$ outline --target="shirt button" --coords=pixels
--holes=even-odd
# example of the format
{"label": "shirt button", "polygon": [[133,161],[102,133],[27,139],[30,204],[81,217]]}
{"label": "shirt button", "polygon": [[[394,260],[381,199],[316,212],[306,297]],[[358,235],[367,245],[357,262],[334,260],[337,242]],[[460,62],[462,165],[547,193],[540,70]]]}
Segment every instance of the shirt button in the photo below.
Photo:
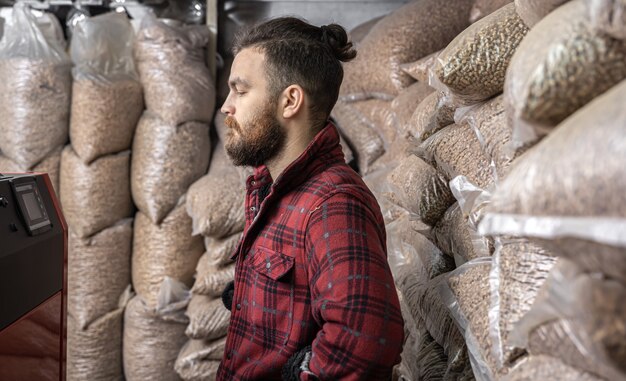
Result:
{"label": "shirt button", "polygon": [[270,269],[271,265],[272,264],[268,262],[266,265],[266,268],[269,269]]}
{"label": "shirt button", "polygon": [[251,185],[254,186],[256,185],[256,181],[252,180],[254,181],[251,181]]}
{"label": "shirt button", "polygon": [[237,311],[238,310],[241,310],[241,305],[239,302],[236,306]]}
{"label": "shirt button", "polygon": [[254,206],[250,207],[250,211],[255,212],[256,208],[257,207]]}

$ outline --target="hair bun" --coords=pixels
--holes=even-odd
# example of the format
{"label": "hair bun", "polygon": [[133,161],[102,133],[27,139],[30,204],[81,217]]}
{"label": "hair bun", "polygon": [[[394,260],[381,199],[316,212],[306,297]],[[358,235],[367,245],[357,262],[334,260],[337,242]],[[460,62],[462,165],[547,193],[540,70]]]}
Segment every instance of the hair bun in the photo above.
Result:
{"label": "hair bun", "polygon": [[320,26],[321,34],[321,40],[325,43],[329,45],[337,59],[343,62],[350,61],[356,57],[357,53],[353,46],[352,42],[348,41],[348,36],[344,28],[337,24],[331,24],[327,25]]}

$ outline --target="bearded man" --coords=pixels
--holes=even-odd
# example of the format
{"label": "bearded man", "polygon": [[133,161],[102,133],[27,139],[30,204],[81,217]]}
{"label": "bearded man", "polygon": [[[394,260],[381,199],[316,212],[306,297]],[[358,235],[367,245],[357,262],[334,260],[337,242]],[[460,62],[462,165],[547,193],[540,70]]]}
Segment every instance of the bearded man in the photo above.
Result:
{"label": "bearded man", "polygon": [[237,36],[233,50],[235,54],[229,79],[230,92],[221,110],[225,114],[228,132],[224,147],[234,164],[256,168],[246,184],[246,222],[243,237],[232,258],[236,261],[235,279],[224,292],[223,299],[231,315],[224,356],[218,372],[217,380],[390,380],[393,366],[399,362],[403,341],[403,323],[397,294],[387,260],[384,222],[377,201],[358,175],[345,163],[337,129],[328,119],[336,102],[343,77],[342,63],[357,56],[344,29],[336,24],[317,27],[295,18],[279,18],[260,24]]}

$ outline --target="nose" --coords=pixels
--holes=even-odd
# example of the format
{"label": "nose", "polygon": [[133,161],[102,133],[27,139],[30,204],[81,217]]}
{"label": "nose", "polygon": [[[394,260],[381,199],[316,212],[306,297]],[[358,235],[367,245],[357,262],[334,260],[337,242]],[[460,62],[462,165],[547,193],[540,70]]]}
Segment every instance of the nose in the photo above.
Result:
{"label": "nose", "polygon": [[221,106],[220,111],[228,116],[232,116],[233,115],[235,110],[232,101],[232,91],[230,91],[223,105]]}

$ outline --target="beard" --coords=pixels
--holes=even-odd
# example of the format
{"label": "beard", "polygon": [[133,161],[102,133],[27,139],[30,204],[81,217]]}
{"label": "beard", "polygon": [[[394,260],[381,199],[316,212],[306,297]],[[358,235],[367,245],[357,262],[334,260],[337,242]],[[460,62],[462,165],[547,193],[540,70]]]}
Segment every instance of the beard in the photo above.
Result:
{"label": "beard", "polygon": [[286,139],[286,133],[272,112],[272,108],[268,107],[254,116],[251,122],[242,125],[237,122],[235,118],[231,116],[226,116],[225,123],[229,129],[224,147],[226,152],[236,166],[250,166],[255,167],[265,163],[277,155],[283,147]]}

